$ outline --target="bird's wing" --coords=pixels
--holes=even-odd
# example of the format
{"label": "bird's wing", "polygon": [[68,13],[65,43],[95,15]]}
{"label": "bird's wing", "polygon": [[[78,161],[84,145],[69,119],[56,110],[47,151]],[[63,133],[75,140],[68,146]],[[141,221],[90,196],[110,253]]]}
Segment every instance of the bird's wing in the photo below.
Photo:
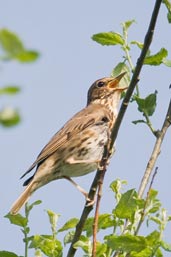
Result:
{"label": "bird's wing", "polygon": [[88,127],[102,120],[102,118],[110,115],[107,109],[99,104],[92,104],[94,105],[90,105],[83,109],[71,118],[57,133],[53,136],[49,142],[42,150],[38,156],[36,160],[27,171],[23,174],[21,178],[22,178],[28,173],[37,165],[39,164],[55,152],[62,146],[67,142],[67,143],[76,135]]}

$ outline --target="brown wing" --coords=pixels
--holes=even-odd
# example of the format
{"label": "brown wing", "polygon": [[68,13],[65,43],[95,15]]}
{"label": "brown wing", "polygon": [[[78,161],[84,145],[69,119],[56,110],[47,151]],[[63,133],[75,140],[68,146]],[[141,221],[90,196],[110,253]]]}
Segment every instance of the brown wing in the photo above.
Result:
{"label": "brown wing", "polygon": [[59,147],[63,146],[66,142],[69,142],[72,137],[76,135],[81,131],[82,131],[93,124],[100,121],[104,116],[109,116],[109,113],[107,109],[99,104],[94,104],[88,106],[76,114],[53,136],[49,142],[42,150],[38,156],[36,160],[27,171],[23,174],[22,178],[28,173],[37,165],[39,164],[59,149]]}

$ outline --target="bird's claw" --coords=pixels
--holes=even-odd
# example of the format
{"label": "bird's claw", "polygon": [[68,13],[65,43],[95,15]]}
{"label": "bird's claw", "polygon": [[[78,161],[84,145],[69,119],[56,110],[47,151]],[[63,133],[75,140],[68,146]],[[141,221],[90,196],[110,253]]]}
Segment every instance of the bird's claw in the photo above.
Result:
{"label": "bird's claw", "polygon": [[95,197],[94,199],[90,199],[87,195],[86,200],[86,205],[84,206],[88,207],[93,206],[95,202]]}

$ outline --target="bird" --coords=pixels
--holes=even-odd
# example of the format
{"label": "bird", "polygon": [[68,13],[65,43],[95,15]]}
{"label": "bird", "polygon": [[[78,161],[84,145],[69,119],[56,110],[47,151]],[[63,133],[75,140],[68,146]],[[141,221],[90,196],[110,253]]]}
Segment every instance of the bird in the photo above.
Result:
{"label": "bird", "polygon": [[32,169],[36,167],[36,170],[33,175],[24,182],[25,189],[11,207],[10,214],[15,215],[19,212],[22,207],[29,199],[32,194],[39,188],[54,180],[61,179],[63,178],[69,180],[73,185],[77,187],[82,194],[87,198],[88,196],[87,192],[76,183],[71,177],[77,177],[85,175],[97,169],[103,156],[104,148],[107,144],[109,142],[111,131],[117,117],[121,93],[128,87],[124,86],[119,86],[120,79],[122,79],[126,72],[124,72],[115,77],[106,77],[96,80],[91,86],[88,91],[87,98],[87,106],[74,115],[50,140],[45,146],[31,166],[21,177],[22,178],[29,173]]}

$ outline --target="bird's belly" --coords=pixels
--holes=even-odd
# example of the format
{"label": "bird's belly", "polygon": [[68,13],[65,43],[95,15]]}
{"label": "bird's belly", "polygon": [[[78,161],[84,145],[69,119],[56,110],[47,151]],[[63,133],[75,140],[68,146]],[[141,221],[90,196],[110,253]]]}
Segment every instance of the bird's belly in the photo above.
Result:
{"label": "bird's belly", "polygon": [[64,165],[61,166],[60,174],[61,173],[65,176],[73,177],[82,176],[94,171],[98,168],[98,165],[102,157],[104,149],[104,145],[107,143],[108,137],[108,130],[107,126],[99,127],[97,127],[96,130],[93,130],[94,136],[92,135],[89,137],[84,141],[84,133],[82,136],[81,134],[82,142],[81,144],[81,138],[79,144],[75,146],[68,156],[67,160]]}

